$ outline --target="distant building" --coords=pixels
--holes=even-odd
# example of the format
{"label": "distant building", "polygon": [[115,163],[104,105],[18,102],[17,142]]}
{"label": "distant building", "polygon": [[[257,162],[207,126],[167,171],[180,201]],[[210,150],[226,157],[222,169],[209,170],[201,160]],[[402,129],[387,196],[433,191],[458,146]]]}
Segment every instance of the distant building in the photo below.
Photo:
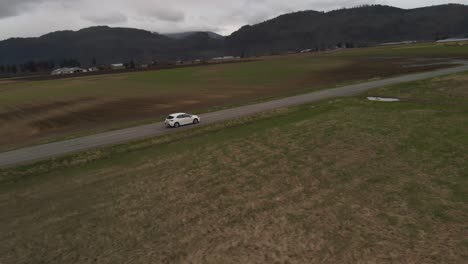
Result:
{"label": "distant building", "polygon": [[217,62],[222,61],[229,61],[238,60],[241,58],[239,57],[229,56],[226,56],[222,57],[216,57],[211,60]]}
{"label": "distant building", "polygon": [[71,68],[60,68],[55,70],[51,72],[51,75],[65,75],[69,74],[82,73],[87,72],[87,70],[81,68],[75,67]]}
{"label": "distant building", "polygon": [[436,42],[439,45],[456,46],[461,46],[468,45],[468,38],[450,38],[448,39],[440,40]]}
{"label": "distant building", "polygon": [[112,64],[110,65],[112,70],[116,70],[125,69],[125,65],[122,63],[115,63],[117,64]]}
{"label": "distant building", "polygon": [[402,41],[400,42],[392,42],[379,44],[379,46],[385,46],[400,45],[413,44],[417,42],[415,41]]}

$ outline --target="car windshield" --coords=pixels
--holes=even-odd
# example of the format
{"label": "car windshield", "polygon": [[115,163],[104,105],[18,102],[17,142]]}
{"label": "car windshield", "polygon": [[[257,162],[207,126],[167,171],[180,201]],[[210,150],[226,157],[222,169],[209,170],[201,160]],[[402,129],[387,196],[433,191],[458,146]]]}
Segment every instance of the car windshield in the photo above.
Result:
{"label": "car windshield", "polygon": [[167,119],[169,120],[174,119],[174,116],[168,116]]}

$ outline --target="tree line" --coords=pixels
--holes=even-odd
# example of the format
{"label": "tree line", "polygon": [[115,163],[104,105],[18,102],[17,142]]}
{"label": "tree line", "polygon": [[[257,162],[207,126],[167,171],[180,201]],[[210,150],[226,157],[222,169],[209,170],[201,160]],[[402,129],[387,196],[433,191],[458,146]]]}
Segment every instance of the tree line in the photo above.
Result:
{"label": "tree line", "polygon": [[4,65],[0,64],[0,75],[13,75],[29,73],[34,73],[49,72],[53,70],[58,67],[82,67],[79,61],[75,59],[63,59],[57,63],[53,60],[31,60],[21,64],[6,64]]}

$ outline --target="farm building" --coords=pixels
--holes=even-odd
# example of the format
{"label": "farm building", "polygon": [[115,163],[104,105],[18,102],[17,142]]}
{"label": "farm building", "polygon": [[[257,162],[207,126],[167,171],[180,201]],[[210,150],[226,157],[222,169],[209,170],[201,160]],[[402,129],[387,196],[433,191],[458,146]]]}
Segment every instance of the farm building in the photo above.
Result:
{"label": "farm building", "polygon": [[415,41],[402,41],[398,42],[394,42],[382,43],[377,46],[387,46],[400,45],[413,44],[418,42]]}
{"label": "farm building", "polygon": [[468,45],[468,38],[450,38],[448,39],[440,40],[436,42],[439,45],[455,46],[459,46]]}
{"label": "farm building", "polygon": [[238,60],[241,58],[239,57],[229,56],[226,56],[222,57],[216,57],[211,60],[215,62],[226,61],[231,61]]}
{"label": "farm building", "polygon": [[75,67],[71,68],[60,68],[55,70],[51,72],[51,75],[60,75],[71,74],[87,72],[87,70],[81,68]]}
{"label": "farm building", "polygon": [[122,63],[118,63],[114,64],[111,64],[111,68],[112,70],[116,70],[125,69],[125,65]]}

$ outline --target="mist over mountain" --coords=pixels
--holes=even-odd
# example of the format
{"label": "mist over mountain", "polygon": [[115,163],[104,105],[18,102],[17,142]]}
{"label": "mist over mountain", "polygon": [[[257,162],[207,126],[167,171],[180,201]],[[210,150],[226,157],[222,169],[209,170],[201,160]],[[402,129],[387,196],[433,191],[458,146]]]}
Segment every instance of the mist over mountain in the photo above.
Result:
{"label": "mist over mountain", "polygon": [[408,10],[387,6],[377,5],[338,10],[329,12],[305,11],[286,14],[259,24],[243,27],[225,38],[213,32],[189,32],[163,35],[144,30],[127,28],[113,28],[105,26],[87,28],[77,31],[62,31],[50,33],[37,38],[13,38],[0,42],[0,64],[18,64],[32,61],[52,60],[58,62],[64,59],[78,60],[82,65],[89,65],[93,59],[99,64],[134,61],[144,63],[156,60],[205,59],[225,55],[253,56],[271,54],[294,50],[309,49],[319,49],[338,46],[358,47],[374,45],[380,43],[412,40],[417,41],[431,41],[442,38],[468,36],[468,5],[450,4]]}
{"label": "mist over mountain", "polygon": [[199,33],[205,33],[213,39],[222,39],[225,37],[223,36],[213,32],[207,31],[191,31],[189,32],[173,33],[163,34],[163,35],[173,39],[185,39]]}

